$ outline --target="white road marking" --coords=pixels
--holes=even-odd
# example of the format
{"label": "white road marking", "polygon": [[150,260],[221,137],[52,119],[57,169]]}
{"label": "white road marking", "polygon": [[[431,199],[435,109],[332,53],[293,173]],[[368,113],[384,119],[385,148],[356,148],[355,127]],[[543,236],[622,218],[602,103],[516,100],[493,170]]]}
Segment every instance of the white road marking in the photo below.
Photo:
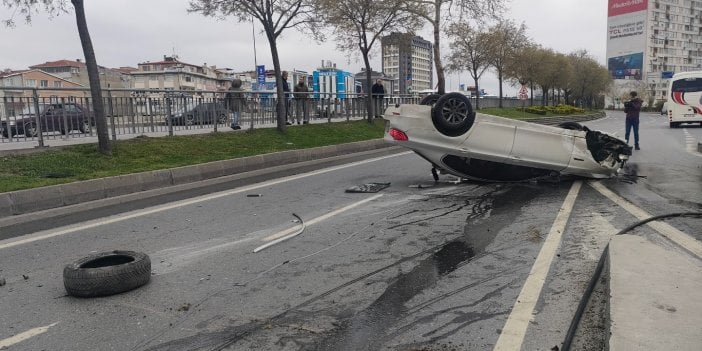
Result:
{"label": "white road marking", "polygon": [[166,205],[162,205],[118,215],[104,219],[92,221],[88,221],[81,224],[62,227],[49,230],[41,231],[31,235],[0,241],[0,250],[51,238],[71,233],[148,215],[215,199],[291,181],[339,170],[364,164],[375,162],[394,157],[403,156],[413,152],[403,152],[397,154],[389,155],[333,167],[278,179],[226,191],[197,197],[191,199],[174,202]]}
{"label": "white road marking", "polygon": [[[293,227],[267,237],[262,240],[269,242],[253,250],[254,253],[258,252],[264,249],[300,234],[295,232],[299,229],[297,227]],[[305,225],[312,225],[320,222],[353,208],[376,199],[383,196],[383,194],[379,194],[355,203],[353,203],[344,207],[333,211],[305,222]]]}
{"label": "white road marking", "polygon": [[49,328],[54,326],[58,324],[58,321],[47,326],[34,328],[6,339],[0,341],[0,349],[11,346],[26,340],[32,337],[45,333]]}
{"label": "white road marking", "polygon": [[563,233],[578,194],[582,184],[581,180],[574,182],[561,207],[556,218],[527,278],[497,341],[494,350],[502,350],[511,351],[520,349],[530,322],[533,317],[533,311],[542,290],[553,259],[560,244]]}
{"label": "white road marking", "polygon": [[[678,245],[684,248],[694,254],[698,257],[702,258],[702,243],[691,236],[681,231],[666,223],[658,221],[647,222],[647,225]],[[652,215],[623,198],[617,195],[599,182],[589,182],[589,185],[616,204],[624,209],[640,220],[644,220],[653,217]]]}
{"label": "white road marking", "polygon": [[696,138],[691,134],[688,132],[687,128],[683,128],[683,132],[685,137],[686,150],[690,153],[697,156],[702,156],[698,151],[698,142]]}

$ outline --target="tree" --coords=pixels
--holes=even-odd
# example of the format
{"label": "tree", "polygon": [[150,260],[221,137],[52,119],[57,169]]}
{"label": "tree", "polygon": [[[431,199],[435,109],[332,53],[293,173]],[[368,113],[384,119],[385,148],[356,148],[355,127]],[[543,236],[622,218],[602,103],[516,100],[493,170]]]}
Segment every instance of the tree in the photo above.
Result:
{"label": "tree", "polygon": [[510,20],[500,20],[493,26],[488,29],[488,43],[487,47],[490,65],[496,70],[498,78],[499,88],[499,107],[502,108],[503,88],[504,73],[509,62],[513,60],[520,48],[528,44],[529,40],[526,36],[526,26],[523,24],[518,27]]}
{"label": "tree", "polygon": [[[86,20],[83,0],[71,0],[71,4],[74,6],[78,31],[85,59],[89,81],[98,139],[98,144],[99,150],[102,154],[111,155],[111,150],[108,129],[106,121],[98,68],[96,59]],[[26,23],[31,23],[33,12],[38,11],[38,7],[43,6],[46,12],[52,15],[64,12],[67,12],[67,3],[63,0],[3,0],[3,3],[7,8],[19,10],[20,14],[24,15]],[[14,27],[14,20],[11,18],[3,21],[7,27]]]}
{"label": "tree", "polygon": [[[314,24],[319,21],[315,16],[313,0],[194,0],[189,3],[189,12],[199,12],[206,16],[225,18],[231,15],[240,22],[247,22],[256,19],[262,26],[270,47],[274,67],[276,82],[282,82],[282,73],[277,43],[284,30],[291,28],[301,28],[306,26],[314,33],[316,28]],[[286,97],[281,83],[276,85],[278,103],[277,108],[277,129],[283,133],[286,129],[286,120],[287,110]]]}
{"label": "tree", "polygon": [[[413,32],[421,26],[419,18],[413,13],[418,11],[409,11],[407,7],[411,4],[406,0],[387,0],[383,1],[365,0],[349,0],[345,1],[327,0],[319,0],[319,15],[324,18],[325,23],[334,28],[334,33],[337,40],[337,47],[341,50],[348,52],[360,52],[364,62],[366,75],[366,92],[370,92],[372,83],[370,60],[370,54],[374,46],[381,38],[384,33],[395,31]],[[372,123],[373,109],[372,98],[367,98],[366,103],[368,114],[368,121]]]}
{"label": "tree", "polygon": [[580,50],[570,54],[569,59],[573,68],[573,74],[569,83],[572,93],[573,102],[577,105],[582,105],[591,108],[595,102],[595,98],[606,91],[610,80],[608,70],[597,62],[586,50]]}
{"label": "tree", "polygon": [[495,18],[502,12],[505,0],[407,0],[414,3],[415,6],[410,6],[408,10],[418,9],[422,10],[414,13],[427,20],[433,29],[433,41],[434,61],[437,77],[437,91],[440,95],[445,93],[445,75],[441,55],[441,30],[451,18],[453,13],[458,14],[459,18],[476,20],[477,22],[481,22],[485,19]]}
{"label": "tree", "polygon": [[[486,48],[487,33],[472,28],[469,24],[464,21],[459,21],[450,25],[447,31],[447,35],[451,41],[451,52],[448,59],[447,71],[460,71],[467,70],[473,79],[477,98],[480,91],[479,84],[479,79],[489,67],[489,63]],[[475,110],[479,109],[479,103],[480,99],[476,98],[476,103]]]}
{"label": "tree", "polygon": [[521,47],[516,51],[514,56],[509,59],[505,67],[504,78],[516,80],[520,85],[529,85],[531,91],[530,102],[533,106],[534,86],[535,78],[537,74],[539,64],[538,55],[539,46],[532,43],[527,43],[525,46]]}

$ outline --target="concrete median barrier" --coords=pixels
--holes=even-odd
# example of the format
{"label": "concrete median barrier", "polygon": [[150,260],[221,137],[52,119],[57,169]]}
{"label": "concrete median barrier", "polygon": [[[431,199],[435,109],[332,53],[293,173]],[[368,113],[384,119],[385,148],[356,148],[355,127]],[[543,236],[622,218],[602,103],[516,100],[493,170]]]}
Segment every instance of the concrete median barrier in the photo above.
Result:
{"label": "concrete median barrier", "polygon": [[272,167],[325,158],[389,147],[382,139],[298,150],[293,150],[254,156],[218,161],[163,170],[159,170],[116,176],[4,193],[0,193],[0,218],[46,210],[50,209],[150,190],[185,184]]}

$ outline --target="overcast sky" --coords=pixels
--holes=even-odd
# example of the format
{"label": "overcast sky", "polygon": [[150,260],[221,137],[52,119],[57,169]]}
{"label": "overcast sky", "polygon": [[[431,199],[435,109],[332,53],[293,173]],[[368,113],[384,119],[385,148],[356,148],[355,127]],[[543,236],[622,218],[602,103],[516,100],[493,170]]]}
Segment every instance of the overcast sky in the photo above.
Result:
{"label": "overcast sky", "polygon": [[[188,0],[87,0],[85,6],[87,20],[98,64],[112,68],[124,66],[136,67],[138,63],[162,60],[164,55],[177,54],[185,63],[214,65],[241,71],[253,69],[256,62],[272,69],[270,49],[264,36],[260,35],[260,26],[255,25],[255,38],[256,54],[254,59],[254,32],[251,23],[241,24],[232,19],[220,21],[194,13],[187,13]],[[563,53],[585,49],[601,63],[605,64],[607,0],[511,0],[508,4],[509,11],[504,16],[527,26],[527,34],[534,42]],[[51,18],[44,11],[34,14],[32,24],[26,24],[21,16],[15,15],[16,28],[0,27],[0,69],[24,69],[32,65],[63,59],[84,59],[76,27],[74,14],[72,8],[70,13]],[[363,66],[362,60],[337,51],[333,42],[316,43],[295,30],[288,30],[278,42],[282,68],[290,70],[295,69],[311,72],[319,66],[322,59],[337,63],[337,67],[355,73]],[[457,90],[459,83],[473,84],[468,73],[447,77],[447,90]],[[493,74],[487,74],[480,84],[490,93],[497,94],[497,84]],[[0,4],[0,21],[13,17],[11,12]],[[380,60],[372,59],[373,70],[380,70]],[[418,33],[431,41],[431,31]],[[506,88],[505,95],[513,94],[514,89]]]}

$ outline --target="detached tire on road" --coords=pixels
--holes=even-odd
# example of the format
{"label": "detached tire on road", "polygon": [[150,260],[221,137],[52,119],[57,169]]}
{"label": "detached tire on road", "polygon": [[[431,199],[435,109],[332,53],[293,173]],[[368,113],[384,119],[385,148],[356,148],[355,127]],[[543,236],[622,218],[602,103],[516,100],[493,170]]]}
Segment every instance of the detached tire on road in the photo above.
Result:
{"label": "detached tire on road", "polygon": [[463,93],[448,93],[440,97],[433,106],[431,113],[432,121],[436,129],[442,134],[452,137],[463,135],[471,128],[475,120],[475,113],[472,108],[470,101]]}
{"label": "detached tire on road", "polygon": [[146,254],[132,251],[111,251],[96,254],[80,259],[64,267],[63,275],[65,289],[69,295],[77,297],[95,297],[112,295],[132,290],[149,282],[151,274],[151,260]]}

